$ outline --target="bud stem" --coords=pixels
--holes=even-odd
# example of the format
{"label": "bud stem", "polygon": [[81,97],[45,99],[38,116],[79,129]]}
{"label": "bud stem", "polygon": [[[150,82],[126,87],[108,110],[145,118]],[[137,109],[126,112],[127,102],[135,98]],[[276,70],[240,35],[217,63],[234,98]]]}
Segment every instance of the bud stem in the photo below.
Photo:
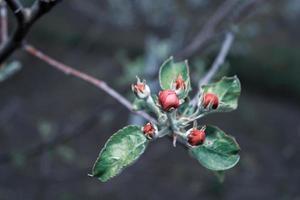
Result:
{"label": "bud stem", "polygon": [[148,97],[147,96],[146,102],[149,109],[155,114],[156,114],[157,118],[160,118],[163,114],[155,103],[151,95]]}

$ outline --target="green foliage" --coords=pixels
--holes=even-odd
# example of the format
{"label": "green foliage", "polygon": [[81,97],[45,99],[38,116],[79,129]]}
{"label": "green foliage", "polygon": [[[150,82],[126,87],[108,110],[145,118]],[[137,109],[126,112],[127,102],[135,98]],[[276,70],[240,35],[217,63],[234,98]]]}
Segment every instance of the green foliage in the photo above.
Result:
{"label": "green foliage", "polygon": [[121,172],[123,168],[128,166],[135,162],[144,151],[147,146],[148,142],[146,138],[141,131],[141,127],[137,126],[127,126],[117,132],[113,135],[109,139],[100,153],[98,158],[93,167],[92,176],[96,177],[100,180],[104,182],[115,176]]}
{"label": "green foliage", "polygon": [[173,85],[178,77],[181,76],[185,83],[186,87],[186,89],[180,94],[180,98],[184,98],[187,97],[188,93],[189,92],[191,88],[190,84],[189,69],[187,62],[182,62],[174,63],[173,57],[171,57],[163,63],[160,69],[159,74],[159,79],[161,88],[165,90],[168,89],[173,89]]}
{"label": "green foliage", "polygon": [[236,165],[239,160],[240,156],[239,157],[238,153],[240,149],[239,146],[233,137],[227,135],[222,131],[216,127],[212,126],[207,126],[206,130],[206,137],[205,142],[201,145],[196,147],[190,148],[190,152],[192,156],[198,160],[203,166],[211,170],[217,171],[230,169]]}
{"label": "green foliage", "polygon": [[217,95],[220,102],[220,103],[216,111],[223,112],[228,112],[236,109],[238,105],[238,99],[240,95],[241,91],[241,87],[239,79],[235,76],[233,77],[224,77],[219,81],[218,82],[202,86],[203,93],[212,93]]}

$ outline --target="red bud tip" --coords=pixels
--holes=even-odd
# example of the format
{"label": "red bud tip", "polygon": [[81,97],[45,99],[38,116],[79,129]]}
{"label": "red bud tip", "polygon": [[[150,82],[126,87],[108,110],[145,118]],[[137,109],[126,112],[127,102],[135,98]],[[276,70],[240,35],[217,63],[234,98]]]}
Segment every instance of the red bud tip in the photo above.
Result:
{"label": "red bud tip", "polygon": [[200,130],[193,128],[190,132],[188,136],[188,143],[193,146],[195,146],[203,144],[204,141],[206,136],[205,130],[203,129]]}
{"label": "red bud tip", "polygon": [[156,129],[153,125],[153,124],[149,122],[150,123],[148,123],[144,125],[142,130],[146,137],[153,138],[155,134],[156,130]]}
{"label": "red bud tip", "polygon": [[159,93],[159,102],[161,106],[164,111],[170,111],[171,109],[175,109],[179,107],[180,103],[179,99],[175,91],[171,90],[164,90],[160,92]]}
{"label": "red bud tip", "polygon": [[181,74],[179,75],[178,75],[177,79],[175,81],[175,89],[177,90],[181,89],[185,89],[186,87],[185,81],[183,79]]}
{"label": "red bud tip", "polygon": [[131,86],[134,93],[138,98],[142,99],[147,98],[150,94],[151,93],[150,89],[148,85],[147,86],[145,81],[140,81],[140,80],[137,76],[137,82],[136,84],[132,84],[132,86]]}
{"label": "red bud tip", "polygon": [[145,89],[145,84],[143,83],[138,83],[134,85],[134,89],[136,92],[140,92],[143,93]]}
{"label": "red bud tip", "polygon": [[212,93],[206,93],[205,95],[204,93],[203,102],[202,104],[204,108],[207,108],[210,104],[212,105],[212,109],[217,109],[217,108],[219,104],[219,100],[217,96],[218,95],[216,95]]}

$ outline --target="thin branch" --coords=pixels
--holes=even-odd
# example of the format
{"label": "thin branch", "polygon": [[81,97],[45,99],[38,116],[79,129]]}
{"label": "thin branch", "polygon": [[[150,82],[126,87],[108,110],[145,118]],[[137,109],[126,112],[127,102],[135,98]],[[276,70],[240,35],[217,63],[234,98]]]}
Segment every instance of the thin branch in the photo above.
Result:
{"label": "thin branch", "polygon": [[6,42],[1,45],[0,50],[0,63],[3,63],[14,51],[22,46],[22,43],[24,39],[28,33],[33,24],[42,16],[51,10],[57,3],[61,1],[62,0],[36,0],[34,4],[33,4],[31,8],[24,8],[22,4],[21,4],[19,0],[6,0],[7,5],[11,9],[15,16],[17,20],[18,24],[16,29],[12,35]]}
{"label": "thin branch", "polygon": [[233,25],[237,26],[249,16],[257,8],[259,3],[260,4],[267,0],[250,0],[241,2],[240,0],[227,0],[222,4],[220,5],[210,19],[205,23],[203,27],[200,31],[182,51],[178,52],[175,58],[179,60],[188,58],[198,52],[205,47],[208,43],[214,39],[217,34],[217,30],[220,29],[220,24],[225,24],[225,25],[221,32],[226,31]]}
{"label": "thin branch", "polygon": [[[201,88],[201,86],[210,82],[211,80],[215,75],[223,64],[226,58],[233,43],[234,39],[234,35],[232,32],[228,32],[225,37],[224,41],[223,41],[221,49],[213,63],[210,69],[203,78],[199,80],[198,87]],[[199,91],[196,95],[192,100],[191,103],[192,105],[196,105],[197,102],[200,94],[200,89]]]}
{"label": "thin branch", "polygon": [[0,21],[1,25],[0,28],[1,30],[0,34],[1,42],[0,44],[5,42],[7,40],[8,36],[8,30],[7,11],[6,4],[5,2],[0,0],[0,15],[1,19]]}
{"label": "thin branch", "polygon": [[209,83],[214,76],[218,71],[220,68],[224,63],[226,56],[227,56],[230,49],[234,40],[234,35],[232,32],[228,32],[226,35],[224,40],[220,51],[218,55],[214,61],[210,69],[203,78],[199,80],[198,86],[200,87],[202,85]]}
{"label": "thin branch", "polygon": [[194,39],[181,51],[174,57],[179,58],[177,59],[186,58],[193,55],[194,54],[200,49],[216,35],[216,31],[217,27],[222,21],[226,20],[226,18],[233,10],[236,7],[240,0],[225,0],[224,3],[219,6],[215,12],[204,25],[200,32],[196,35]]}
{"label": "thin branch", "polygon": [[129,110],[134,113],[139,115],[148,120],[154,123],[158,122],[152,117],[146,113],[142,111],[133,111],[133,107],[131,103],[129,101],[116,91],[105,83],[105,82],[87,74],[75,69],[60,62],[50,57],[39,50],[32,46],[27,44],[28,45],[24,45],[24,49],[30,54],[49,64],[49,65],[62,72],[68,75],[71,75],[78,78],[83,80],[93,85],[102,90],[108,94],[115,99]]}
{"label": "thin branch", "polygon": [[26,16],[24,7],[23,6],[19,0],[6,0],[6,2],[8,6],[13,12],[13,13],[15,16],[19,24],[22,25],[25,21]]}

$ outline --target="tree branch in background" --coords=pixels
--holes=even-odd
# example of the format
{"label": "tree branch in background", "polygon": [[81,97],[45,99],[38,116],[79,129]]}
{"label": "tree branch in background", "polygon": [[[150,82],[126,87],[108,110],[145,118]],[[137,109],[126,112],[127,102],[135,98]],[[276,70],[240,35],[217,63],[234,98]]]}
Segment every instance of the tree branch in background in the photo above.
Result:
{"label": "tree branch in background", "polygon": [[6,41],[8,36],[8,27],[7,23],[8,25],[7,16],[7,10],[5,2],[0,0],[0,18],[1,16],[0,25],[0,36],[1,42],[0,44]]}
{"label": "tree branch in background", "polygon": [[211,80],[215,75],[220,68],[224,63],[225,59],[228,54],[231,47],[234,39],[234,35],[232,32],[228,32],[226,35],[220,51],[218,55],[214,61],[210,69],[203,78],[199,80],[198,86],[200,87],[202,85],[209,83]]}
{"label": "tree branch in background", "polygon": [[3,43],[1,44],[0,51],[0,63],[2,63],[17,49],[21,47],[23,41],[33,24],[42,16],[51,10],[57,3],[61,1],[62,0],[36,0],[33,5],[29,8],[24,8],[22,4],[21,4],[19,0],[6,0],[7,5],[11,9],[15,16],[18,22],[17,27],[13,34]]}
{"label": "tree branch in background", "polygon": [[196,35],[188,45],[180,52],[175,57],[179,59],[185,58],[189,57],[193,55],[215,36],[217,27],[223,20],[226,20],[226,18],[233,10],[236,7],[240,0],[225,0],[224,3],[219,6],[215,12],[208,20],[204,25],[200,32]]}
{"label": "tree branch in background", "polygon": [[26,44],[28,45],[24,45],[24,49],[30,54],[40,59],[56,69],[68,75],[71,75],[75,77],[85,81],[93,85],[102,90],[118,101],[118,102],[132,112],[139,115],[148,120],[154,123],[157,123],[155,119],[146,113],[142,111],[138,111],[134,112],[132,104],[124,97],[112,88],[105,83],[105,82],[87,74],[75,69],[60,62],[54,59],[43,53],[39,50],[30,45]]}
{"label": "tree branch in background", "polygon": [[265,0],[250,0],[241,2],[240,0],[227,0],[222,4],[220,5],[210,19],[206,22],[201,30],[182,51],[179,52],[175,57],[179,60],[184,58],[185,59],[193,55],[198,52],[208,43],[216,36],[220,24],[226,23],[225,31],[231,28],[232,25],[237,25],[250,15],[257,6]]}
{"label": "tree branch in background", "polygon": [[[215,75],[223,64],[224,64],[225,58],[226,58],[233,43],[234,39],[234,35],[232,32],[228,32],[225,37],[224,41],[223,41],[221,49],[219,53],[213,63],[210,69],[205,75],[204,77],[199,80],[198,87],[199,88],[203,85],[209,83],[211,80]],[[200,93],[200,89],[199,90],[199,91],[196,95],[192,100],[191,103],[192,105],[196,105],[199,98]]]}

